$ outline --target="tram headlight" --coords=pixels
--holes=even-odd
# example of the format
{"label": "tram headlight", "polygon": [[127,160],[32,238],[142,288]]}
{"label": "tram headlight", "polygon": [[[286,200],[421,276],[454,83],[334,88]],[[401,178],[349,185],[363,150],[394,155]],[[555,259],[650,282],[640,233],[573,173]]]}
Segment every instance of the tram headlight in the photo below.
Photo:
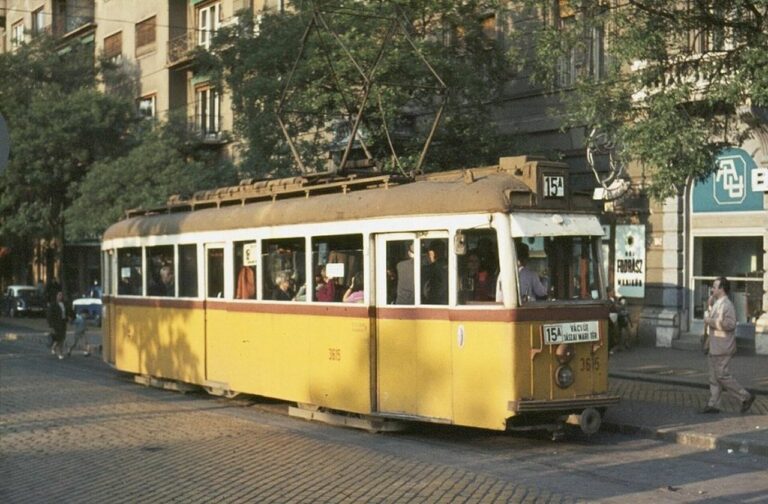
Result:
{"label": "tram headlight", "polygon": [[573,384],[574,380],[574,374],[572,369],[568,365],[564,364],[558,367],[555,372],[555,380],[557,385],[561,388],[566,388]]}
{"label": "tram headlight", "polygon": [[555,351],[555,355],[557,359],[560,364],[565,364],[569,363],[572,359],[574,355],[574,348],[573,344],[567,343],[562,344],[558,345]]}

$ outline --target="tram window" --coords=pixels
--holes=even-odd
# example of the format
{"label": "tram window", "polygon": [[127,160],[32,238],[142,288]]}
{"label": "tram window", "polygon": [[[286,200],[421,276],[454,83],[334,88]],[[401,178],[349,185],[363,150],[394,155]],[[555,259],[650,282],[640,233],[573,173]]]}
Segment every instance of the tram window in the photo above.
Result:
{"label": "tram window", "polygon": [[410,305],[415,305],[414,256],[414,240],[394,240],[387,242],[387,249],[386,253],[387,261],[387,304]]}
{"label": "tram window", "polygon": [[[599,299],[602,291],[600,284],[598,256],[597,251],[600,244],[600,237],[582,237],[560,236],[558,237],[526,237],[515,240],[518,262],[519,295],[521,302],[570,299],[575,300]],[[544,292],[540,291],[540,285],[544,287]]]}
{"label": "tram window", "polygon": [[234,270],[235,299],[256,299],[256,274],[257,254],[255,241],[234,242]]}
{"label": "tram window", "polygon": [[[353,288],[351,293],[364,291],[355,287],[361,287],[363,262],[363,237],[359,234],[354,235],[347,235],[319,237],[312,238],[312,260],[314,280],[313,285],[314,291],[312,300],[322,302],[342,302],[347,289]],[[362,302],[361,294],[356,294],[350,302]],[[357,280],[358,285],[354,286],[354,280]]]}
{"label": "tram window", "polygon": [[458,282],[459,304],[496,302],[497,279],[499,271],[498,251],[496,233],[492,230],[465,230],[464,233],[467,253],[459,257],[457,263],[458,272],[457,276]]}
{"label": "tram window", "polygon": [[306,300],[305,267],[305,238],[286,238],[288,239],[266,240],[262,242],[262,271],[264,299],[279,301]]}
{"label": "tram window", "polygon": [[118,290],[118,295],[133,295],[140,296],[142,293],[142,277],[143,273],[142,258],[142,250],[138,247],[128,248],[118,249],[118,271],[119,275]]}
{"label": "tram window", "polygon": [[448,259],[447,255],[448,245],[448,239],[428,239],[421,241],[421,304],[432,305],[448,305]]}
{"label": "tram window", "polygon": [[206,293],[208,298],[219,298],[223,297],[224,292],[224,250],[221,248],[207,248],[207,286]]}
{"label": "tram window", "polygon": [[175,295],[174,249],[172,245],[164,246],[146,247],[149,276],[147,286],[149,296],[156,296],[171,297]]}
{"label": "tram window", "polygon": [[197,249],[196,244],[187,244],[185,245],[179,245],[178,250],[179,261],[178,268],[179,276],[178,280],[179,286],[179,297],[197,297],[198,293]]}

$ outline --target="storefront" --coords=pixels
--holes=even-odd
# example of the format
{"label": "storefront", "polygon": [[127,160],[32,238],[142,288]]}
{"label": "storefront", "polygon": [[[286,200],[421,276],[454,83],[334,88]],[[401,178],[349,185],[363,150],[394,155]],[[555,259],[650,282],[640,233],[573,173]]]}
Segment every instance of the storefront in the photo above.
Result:
{"label": "storefront", "polygon": [[761,327],[760,318],[765,317],[766,301],[764,286],[766,282],[765,258],[768,247],[768,214],[765,203],[768,186],[768,169],[759,167],[752,155],[744,149],[734,148],[723,151],[717,158],[718,170],[706,180],[695,184],[691,191],[688,245],[688,309],[690,330],[699,334],[703,329],[703,316],[712,281],[719,276],[726,276],[731,282],[731,298],[735,305],[737,318],[737,335],[746,345],[754,345],[756,328]]}

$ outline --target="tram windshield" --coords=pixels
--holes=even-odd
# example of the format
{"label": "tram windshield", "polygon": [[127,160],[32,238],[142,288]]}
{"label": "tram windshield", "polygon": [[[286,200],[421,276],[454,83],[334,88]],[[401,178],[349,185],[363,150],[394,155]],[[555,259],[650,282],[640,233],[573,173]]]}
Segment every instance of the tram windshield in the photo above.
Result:
{"label": "tram windshield", "polygon": [[603,298],[599,272],[600,265],[598,251],[601,238],[594,236],[556,236],[546,237],[539,236],[515,238],[515,247],[517,256],[518,282],[518,293],[521,303],[572,300],[594,300]]}
{"label": "tram windshield", "polygon": [[517,288],[519,303],[586,300],[598,300],[604,297],[600,272],[600,249],[603,230],[596,216],[583,214],[520,213],[511,215],[511,229],[514,240],[517,268]]}

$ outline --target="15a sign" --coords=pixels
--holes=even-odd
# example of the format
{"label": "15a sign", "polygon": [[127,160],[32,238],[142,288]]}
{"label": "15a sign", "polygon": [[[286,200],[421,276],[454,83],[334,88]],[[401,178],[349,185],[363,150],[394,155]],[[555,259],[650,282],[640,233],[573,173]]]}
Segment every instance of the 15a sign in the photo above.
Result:
{"label": "15a sign", "polygon": [[565,196],[565,178],[562,176],[553,176],[545,175],[543,178],[543,194],[545,198],[561,198]]}

